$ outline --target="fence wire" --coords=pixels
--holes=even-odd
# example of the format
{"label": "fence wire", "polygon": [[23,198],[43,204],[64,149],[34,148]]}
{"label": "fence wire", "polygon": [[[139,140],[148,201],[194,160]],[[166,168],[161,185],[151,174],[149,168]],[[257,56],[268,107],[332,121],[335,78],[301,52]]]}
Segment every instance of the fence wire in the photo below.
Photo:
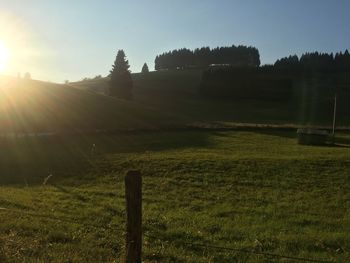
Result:
{"label": "fence wire", "polygon": [[[265,252],[254,251],[249,249],[228,247],[214,245],[206,243],[207,244],[199,243],[189,242],[178,240],[166,240],[170,243],[176,246],[194,247],[206,249],[210,249],[218,251],[226,251],[234,253],[242,253],[254,255],[259,255],[267,257],[272,257],[282,259],[287,259],[302,262],[329,263],[332,263],[332,261],[320,260],[308,258],[290,256]],[[0,208],[0,212],[6,212],[20,214],[33,217],[51,220],[56,221],[76,224],[84,226],[93,227],[99,229],[109,229],[114,231],[118,231],[125,232],[125,228],[120,227],[116,226],[111,226],[101,225],[83,222],[79,222],[75,220],[69,218],[52,216],[51,215],[34,213],[21,210],[17,210],[1,207]],[[143,233],[143,236],[153,240],[162,240],[158,237],[148,233]]]}
{"label": "fence wire", "polygon": [[[296,261],[310,262],[323,263],[332,263],[332,261],[327,261],[314,259],[299,257],[288,256],[284,255],[265,252],[254,251],[252,250],[240,248],[235,248],[229,247],[219,246],[208,244],[203,244],[190,242],[180,241],[175,241],[167,240],[171,243],[190,247],[199,247],[205,249],[210,249],[223,251],[227,251],[237,253],[241,253],[259,255],[283,259],[290,259]],[[145,234],[143,235],[151,239],[158,239],[159,241],[159,237],[152,236],[152,235]]]}

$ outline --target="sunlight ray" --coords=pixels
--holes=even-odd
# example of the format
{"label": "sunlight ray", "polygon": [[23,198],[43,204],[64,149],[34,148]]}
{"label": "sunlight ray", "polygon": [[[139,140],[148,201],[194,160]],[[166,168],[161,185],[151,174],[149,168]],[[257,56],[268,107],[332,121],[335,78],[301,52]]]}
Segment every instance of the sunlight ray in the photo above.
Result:
{"label": "sunlight ray", "polygon": [[3,44],[0,40],[0,73],[2,73],[5,69],[8,63],[9,58],[10,54],[9,50],[8,49],[5,44]]}

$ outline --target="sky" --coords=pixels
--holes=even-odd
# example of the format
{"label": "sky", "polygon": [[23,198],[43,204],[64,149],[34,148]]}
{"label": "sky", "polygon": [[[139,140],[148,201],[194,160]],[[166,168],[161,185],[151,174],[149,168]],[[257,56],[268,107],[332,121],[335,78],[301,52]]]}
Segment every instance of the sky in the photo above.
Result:
{"label": "sky", "polygon": [[253,46],[259,49],[262,64],[272,63],[280,57],[314,51],[325,52],[336,52],[350,49],[350,1],[346,0],[204,0],[133,0],[127,1],[112,0],[0,0],[0,43],[6,46],[10,53],[9,62],[3,73],[16,76],[18,72],[30,72],[33,78],[54,82],[73,81],[98,75],[107,75],[113,63],[118,49],[124,49],[130,64],[131,72],[139,72],[144,62],[153,70],[155,56],[169,50],[186,47],[192,49],[204,46],[215,47],[219,46],[244,45]]}

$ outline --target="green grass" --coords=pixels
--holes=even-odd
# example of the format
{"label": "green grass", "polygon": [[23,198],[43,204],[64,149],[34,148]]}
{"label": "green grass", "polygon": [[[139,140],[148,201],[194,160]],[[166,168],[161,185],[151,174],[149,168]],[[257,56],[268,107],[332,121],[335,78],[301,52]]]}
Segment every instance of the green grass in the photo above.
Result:
{"label": "green grass", "polygon": [[[14,150],[7,156],[0,154],[1,168],[0,206],[11,210],[0,210],[0,262],[119,262],[123,255],[125,214],[123,176],[128,169],[141,169],[143,176],[143,260],[149,262],[291,262],[266,256],[193,247],[185,243],[196,243],[245,249],[257,252],[264,252],[338,262],[348,262],[350,258],[350,179],[348,170],[350,166],[350,134],[342,134],[336,139],[344,147],[313,147],[296,145],[295,133],[262,130],[247,132],[162,132],[91,136],[71,136],[39,139],[17,138],[3,140],[1,148]],[[46,186],[41,184],[48,174],[53,174]],[[96,145],[94,153],[90,152],[92,143]]]}
{"label": "green grass", "polygon": [[[0,262],[119,262],[123,255],[125,215],[123,176],[128,169],[140,169],[143,175],[143,257],[145,262],[269,262],[282,260],[255,254],[224,251],[188,245],[194,243],[243,249],[254,252],[263,252],[347,263],[350,259],[349,169],[350,165],[350,134],[337,135],[338,147],[310,147],[297,145],[294,132],[259,129],[247,131],[223,132],[208,131],[140,132],[144,129],[156,129],[171,125],[181,126],[196,123],[207,128],[218,125],[229,126],[236,122],[278,124],[298,124],[300,112],[297,105],[274,103],[263,101],[225,101],[202,99],[197,93],[201,72],[197,70],[181,71],[154,72],[147,75],[133,74],[135,101],[129,102],[108,97],[101,94],[108,86],[105,79],[61,85],[0,77],[0,134],[58,132],[54,137],[0,137]],[[97,130],[125,130],[116,134],[92,134]],[[346,115],[340,114],[340,123],[348,123]],[[47,185],[42,184],[49,177]]]}

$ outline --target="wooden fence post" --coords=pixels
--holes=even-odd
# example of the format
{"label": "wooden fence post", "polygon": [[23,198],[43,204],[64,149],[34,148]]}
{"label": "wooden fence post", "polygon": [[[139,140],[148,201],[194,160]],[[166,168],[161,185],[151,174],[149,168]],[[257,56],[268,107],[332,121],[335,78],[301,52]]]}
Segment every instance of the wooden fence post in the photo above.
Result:
{"label": "wooden fence post", "polygon": [[127,216],[126,237],[126,248],[125,263],[141,263],[142,237],[142,182],[141,173],[138,171],[128,171],[125,177],[125,185],[126,207]]}

